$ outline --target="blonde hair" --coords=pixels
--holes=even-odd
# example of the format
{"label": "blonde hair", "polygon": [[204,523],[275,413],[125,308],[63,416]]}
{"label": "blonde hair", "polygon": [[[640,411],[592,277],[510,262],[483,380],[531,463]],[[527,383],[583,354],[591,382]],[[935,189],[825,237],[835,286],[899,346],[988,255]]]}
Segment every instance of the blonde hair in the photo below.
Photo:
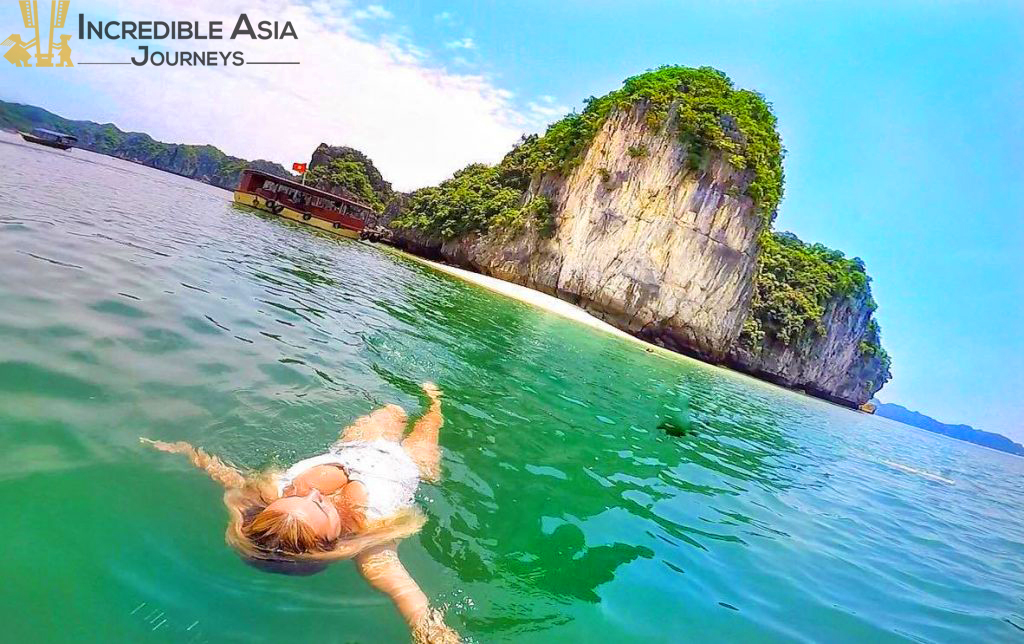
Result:
{"label": "blonde hair", "polygon": [[225,536],[225,541],[243,556],[252,559],[278,561],[328,561],[352,558],[366,549],[408,537],[418,532],[426,521],[422,514],[415,506],[387,519],[366,523],[357,511],[342,505],[337,506],[342,525],[342,535],[336,540],[323,540],[306,524],[287,513],[265,509],[269,504],[280,497],[274,481],[276,472],[268,471],[246,479],[241,487],[229,488],[223,497],[229,514],[229,520]]}
{"label": "blonde hair", "polygon": [[310,551],[320,551],[329,549],[330,541],[322,538],[307,524],[289,513],[268,509],[264,509],[247,524],[242,526],[242,532],[252,543],[264,551],[294,555],[301,554]]}

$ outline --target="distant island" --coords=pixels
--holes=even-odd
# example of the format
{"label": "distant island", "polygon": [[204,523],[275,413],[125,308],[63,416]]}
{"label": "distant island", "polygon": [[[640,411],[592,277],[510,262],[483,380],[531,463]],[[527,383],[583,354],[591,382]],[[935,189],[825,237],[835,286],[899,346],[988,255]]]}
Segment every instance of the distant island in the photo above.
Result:
{"label": "distant island", "polygon": [[67,119],[38,107],[0,101],[0,130],[29,132],[35,128],[43,128],[74,135],[78,138],[77,147],[137,163],[234,191],[243,169],[252,168],[283,177],[293,176],[279,164],[263,160],[249,161],[228,155],[214,146],[166,143],[157,141],[147,134],[123,131],[111,123],[101,124],[89,121]]}
{"label": "distant island", "polygon": [[909,410],[900,405],[872,400],[877,407],[874,414],[909,425],[964,441],[973,443],[1020,456],[1024,456],[1024,446],[1013,441],[1007,437],[1000,434],[976,429],[970,426],[962,424],[953,425],[943,423],[921,413]]}

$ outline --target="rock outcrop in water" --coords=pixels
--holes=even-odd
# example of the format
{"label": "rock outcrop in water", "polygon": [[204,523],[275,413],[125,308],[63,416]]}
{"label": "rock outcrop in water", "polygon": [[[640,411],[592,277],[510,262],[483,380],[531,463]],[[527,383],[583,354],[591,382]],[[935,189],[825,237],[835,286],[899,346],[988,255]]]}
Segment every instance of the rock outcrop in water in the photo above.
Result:
{"label": "rock outcrop in water", "polygon": [[[779,246],[769,229],[782,188],[781,149],[770,110],[758,95],[735,89],[724,75],[708,69],[667,68],[629,79],[622,90],[588,102],[587,110],[553,125],[543,137],[527,139],[496,167],[470,166],[439,187],[417,191],[393,221],[397,243],[404,248],[553,294],[576,304],[612,324],[651,341],[852,407],[865,402],[890,378],[888,357],[880,347],[873,301],[862,264],[822,247]],[[762,247],[790,254],[781,269],[762,260]],[[782,279],[786,289],[773,286]]]}
{"label": "rock outcrop in water", "polygon": [[345,146],[331,146],[322,142],[313,153],[308,167],[307,182],[317,188],[323,190],[362,202],[378,213],[382,213],[396,195],[390,183],[386,181],[371,159],[358,150]]}
{"label": "rock outcrop in water", "polygon": [[841,253],[818,244],[806,244],[790,233],[770,233],[762,236],[757,280],[749,314],[739,338],[726,360],[732,366],[779,384],[804,390],[815,395],[844,404],[859,404],[870,398],[890,377],[888,355],[880,345],[880,328],[872,316],[877,306],[871,294],[870,281],[860,258],[847,258]]}
{"label": "rock outcrop in water", "polygon": [[868,301],[869,296],[837,297],[828,302],[820,322],[824,329],[824,333],[809,333],[802,339],[788,344],[775,338],[768,339],[762,343],[751,343],[742,338],[731,349],[726,361],[729,365],[777,384],[804,390],[808,393],[843,404],[858,405],[867,400],[891,377],[887,357],[874,351],[864,349],[864,344],[869,336],[873,310]]}
{"label": "rock outcrop in water", "polygon": [[94,122],[69,120],[37,107],[0,101],[0,128],[15,131],[29,131],[38,127],[69,133],[79,138],[76,147],[130,161],[234,191],[237,186],[242,169],[252,168],[283,177],[293,177],[281,165],[265,160],[250,161],[227,155],[214,146],[163,143],[155,140],[145,133],[124,132],[112,124],[99,124]]}
{"label": "rock outcrop in water", "polygon": [[[711,360],[723,359],[740,332],[749,305],[757,264],[758,236],[766,223],[749,197],[730,194],[750,178],[715,154],[702,173],[687,173],[683,166],[687,148],[671,132],[677,127],[673,118],[654,131],[645,124],[647,110],[642,105],[615,113],[602,126],[577,167],[565,175],[552,171],[533,178],[524,199],[543,196],[549,200],[555,228],[548,237],[535,225],[514,236],[497,229],[444,242],[438,249],[441,256],[479,271],[549,293],[572,302],[620,328],[673,349],[695,353]],[[629,148],[644,145],[644,155],[629,155]]]}

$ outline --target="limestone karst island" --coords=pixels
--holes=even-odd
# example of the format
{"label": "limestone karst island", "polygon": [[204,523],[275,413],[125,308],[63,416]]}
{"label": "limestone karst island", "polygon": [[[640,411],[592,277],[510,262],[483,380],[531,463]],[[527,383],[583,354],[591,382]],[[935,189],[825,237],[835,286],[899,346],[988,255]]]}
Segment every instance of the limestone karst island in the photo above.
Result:
{"label": "limestone karst island", "polygon": [[[395,192],[367,156],[351,148],[322,145],[313,153],[306,181],[310,186],[358,201],[375,210],[374,224],[388,227],[392,243],[415,254],[447,262],[557,296],[642,339],[847,406],[862,406],[890,379],[890,359],[882,347],[868,275],[861,260],[772,228],[784,190],[784,149],[769,102],[754,90],[736,88],[726,75],[714,69],[668,66],[626,79],[621,88],[587,102],[585,108],[549,126],[544,134],[527,136],[496,165],[471,164],[440,185],[405,194]],[[82,147],[234,190],[245,167],[284,177],[292,176],[281,165],[228,157],[212,146],[164,144],[144,134],[122,132],[113,125],[66,120],[38,108],[2,103],[0,127],[23,129],[46,126],[77,136]]]}

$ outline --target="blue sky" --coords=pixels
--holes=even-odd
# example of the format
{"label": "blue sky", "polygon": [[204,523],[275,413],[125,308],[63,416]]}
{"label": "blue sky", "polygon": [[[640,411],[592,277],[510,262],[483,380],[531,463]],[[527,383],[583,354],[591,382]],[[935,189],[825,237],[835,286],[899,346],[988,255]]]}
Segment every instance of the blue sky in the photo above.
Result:
{"label": "blue sky", "polygon": [[[41,81],[15,84],[9,66],[0,67],[0,97],[36,103],[70,116],[110,121],[169,140],[210,141],[233,153],[290,162],[321,140],[351,144],[367,151],[400,188],[411,188],[435,180],[470,161],[496,160],[521,131],[540,129],[558,113],[617,87],[625,77],[662,64],[711,65],[728,73],[737,85],[761,91],[774,106],[788,153],[786,194],[775,226],[864,259],[872,278],[885,345],[893,357],[893,379],[879,395],[948,422],[964,422],[1024,440],[1024,192],[1024,3],[998,2],[588,2],[312,2],[291,8],[321,26],[300,26],[302,70],[337,82],[317,89],[324,98],[294,88],[313,84],[295,76],[262,76],[268,104],[287,105],[294,129],[262,149],[242,132],[230,95],[242,93],[237,84],[256,80],[226,71],[141,72],[122,68],[88,70],[63,87]],[[227,1],[179,5],[175,17],[190,18],[199,11],[218,11],[227,22],[237,13]],[[161,3],[119,2],[113,10],[152,17]],[[203,106],[186,122],[172,117],[191,102]],[[273,14],[281,3],[241,2]],[[101,53],[82,42],[79,57]],[[72,11],[94,11],[81,2]]]}

